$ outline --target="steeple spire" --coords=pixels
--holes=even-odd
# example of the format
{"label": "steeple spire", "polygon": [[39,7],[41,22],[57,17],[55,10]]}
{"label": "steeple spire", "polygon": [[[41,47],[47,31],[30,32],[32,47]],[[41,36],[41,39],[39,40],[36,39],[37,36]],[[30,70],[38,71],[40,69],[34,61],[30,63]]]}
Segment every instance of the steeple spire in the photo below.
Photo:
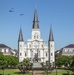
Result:
{"label": "steeple spire", "polygon": [[39,29],[39,23],[37,13],[36,9],[35,8],[34,14],[33,25],[33,27],[31,28],[35,29]]}
{"label": "steeple spire", "polygon": [[50,26],[50,32],[49,37],[49,41],[54,41],[52,29],[52,26]]}
{"label": "steeple spire", "polygon": [[21,27],[20,30],[19,37],[18,41],[24,41],[23,38],[22,31]]}

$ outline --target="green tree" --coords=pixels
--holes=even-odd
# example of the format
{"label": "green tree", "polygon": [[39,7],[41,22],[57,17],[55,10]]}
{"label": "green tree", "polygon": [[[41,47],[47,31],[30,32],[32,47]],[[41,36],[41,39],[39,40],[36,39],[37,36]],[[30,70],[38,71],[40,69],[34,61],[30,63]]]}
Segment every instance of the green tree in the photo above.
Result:
{"label": "green tree", "polygon": [[11,68],[16,68],[16,66],[18,63],[18,58],[14,56],[8,55],[7,56],[6,54],[5,59],[7,62],[7,66]]}
{"label": "green tree", "polygon": [[19,63],[18,67],[20,71],[24,74],[28,72],[31,68],[32,66],[32,62],[31,64],[29,59],[24,59],[23,62]]}
{"label": "green tree", "polygon": [[65,67],[69,67],[71,62],[71,57],[69,56],[60,56],[60,57],[56,59],[56,65],[60,67],[60,66],[64,65]]}
{"label": "green tree", "polygon": [[7,61],[6,61],[2,52],[0,52],[0,69],[4,69],[7,65]]}
{"label": "green tree", "polygon": [[74,56],[72,56],[70,67],[72,69],[74,69]]}

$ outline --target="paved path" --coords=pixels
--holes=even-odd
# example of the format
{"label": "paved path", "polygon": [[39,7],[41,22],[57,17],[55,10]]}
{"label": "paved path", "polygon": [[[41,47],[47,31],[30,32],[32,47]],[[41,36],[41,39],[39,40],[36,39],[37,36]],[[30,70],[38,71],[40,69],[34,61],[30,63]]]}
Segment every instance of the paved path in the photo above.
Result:
{"label": "paved path", "polygon": [[42,72],[44,71],[35,71],[34,70],[33,75],[42,75]]}

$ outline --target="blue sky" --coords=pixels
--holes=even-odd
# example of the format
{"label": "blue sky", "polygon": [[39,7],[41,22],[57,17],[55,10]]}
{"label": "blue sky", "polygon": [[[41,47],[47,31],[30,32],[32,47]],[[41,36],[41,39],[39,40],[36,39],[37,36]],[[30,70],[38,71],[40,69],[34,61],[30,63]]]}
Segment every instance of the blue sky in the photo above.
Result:
{"label": "blue sky", "polygon": [[[6,44],[7,45],[14,49],[17,49],[18,47],[18,38],[20,27],[21,25],[24,39],[25,42],[27,42],[27,39],[31,38],[32,23],[33,21],[35,7],[36,7],[38,15],[39,22],[41,34],[41,38],[42,38],[46,41],[44,42],[48,42],[50,28],[50,24],[52,24],[52,26],[55,42],[55,48],[58,49],[59,49],[69,44],[74,44],[74,0],[0,0],[0,43]],[[10,8],[11,9],[13,8],[14,12],[9,12]],[[20,14],[25,14],[22,16],[20,16]]]}

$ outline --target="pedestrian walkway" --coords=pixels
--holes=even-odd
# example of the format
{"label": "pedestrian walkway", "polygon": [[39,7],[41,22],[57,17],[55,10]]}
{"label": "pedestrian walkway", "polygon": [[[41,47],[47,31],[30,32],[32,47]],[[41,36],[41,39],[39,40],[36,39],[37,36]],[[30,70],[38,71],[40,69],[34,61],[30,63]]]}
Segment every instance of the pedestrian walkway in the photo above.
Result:
{"label": "pedestrian walkway", "polygon": [[33,66],[31,67],[36,68],[41,68],[42,66],[40,62],[33,62]]}
{"label": "pedestrian walkway", "polygon": [[44,71],[35,71],[34,70],[33,75],[42,75],[42,72]]}

